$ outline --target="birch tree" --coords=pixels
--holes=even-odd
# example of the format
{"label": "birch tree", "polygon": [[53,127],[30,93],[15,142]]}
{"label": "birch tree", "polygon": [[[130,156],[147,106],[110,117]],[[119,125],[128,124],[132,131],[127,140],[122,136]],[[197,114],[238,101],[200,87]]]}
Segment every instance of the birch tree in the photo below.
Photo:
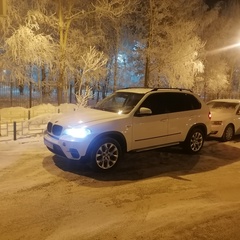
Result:
{"label": "birch tree", "polygon": [[[88,100],[92,97],[91,90],[91,84],[89,84],[96,74],[97,72],[97,75],[104,75],[104,72],[98,70],[103,69],[107,62],[107,59],[102,52],[98,52],[95,48],[96,47],[90,47],[88,52],[82,55],[80,62],[81,61],[82,61],[81,65],[82,67],[80,75],[77,82],[76,81],[78,91],[76,94],[77,101],[79,106],[86,106],[88,102]],[[84,84],[86,87],[86,91],[82,95],[81,90]],[[94,77],[98,79],[99,76]]]}

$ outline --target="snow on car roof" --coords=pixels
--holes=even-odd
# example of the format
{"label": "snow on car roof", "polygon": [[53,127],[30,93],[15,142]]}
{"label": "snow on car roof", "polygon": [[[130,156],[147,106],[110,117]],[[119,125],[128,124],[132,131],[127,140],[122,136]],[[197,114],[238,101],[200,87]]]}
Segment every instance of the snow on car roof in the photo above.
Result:
{"label": "snow on car roof", "polygon": [[117,90],[117,92],[124,92],[139,93],[144,94],[153,90],[153,88],[127,88],[123,89]]}
{"label": "snow on car roof", "polygon": [[215,99],[208,102],[221,102],[236,103],[240,103],[240,99]]}

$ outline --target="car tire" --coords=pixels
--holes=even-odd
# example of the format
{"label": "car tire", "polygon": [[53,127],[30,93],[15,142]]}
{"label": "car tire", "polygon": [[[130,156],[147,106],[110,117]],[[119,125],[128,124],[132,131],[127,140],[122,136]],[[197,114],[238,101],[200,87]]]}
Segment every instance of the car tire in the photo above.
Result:
{"label": "car tire", "polygon": [[221,140],[224,142],[232,140],[234,136],[234,126],[232,124],[228,124],[230,125],[227,125],[222,136]]}
{"label": "car tire", "polygon": [[192,154],[194,153],[198,153],[201,149],[203,147],[204,141],[204,135],[201,129],[197,128],[193,129],[188,133],[188,134],[186,139],[184,143],[184,148],[187,152]]}
{"label": "car tire", "polygon": [[100,140],[94,142],[93,147],[91,150],[90,155],[90,165],[94,170],[101,171],[108,171],[114,169],[118,164],[122,157],[122,150],[120,144],[114,139],[109,137],[105,137],[101,139],[98,139]]}

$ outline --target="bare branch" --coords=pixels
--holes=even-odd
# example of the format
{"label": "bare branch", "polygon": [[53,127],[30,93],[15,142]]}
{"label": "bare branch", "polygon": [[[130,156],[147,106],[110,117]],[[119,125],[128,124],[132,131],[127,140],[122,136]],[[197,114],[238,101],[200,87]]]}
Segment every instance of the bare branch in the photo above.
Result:
{"label": "bare branch", "polygon": [[90,46],[90,47],[89,51],[82,56],[82,59],[84,63],[84,72],[85,74],[90,71],[95,71],[100,68],[107,64],[107,57],[106,59],[103,53],[104,52],[98,52],[95,48]]}
{"label": "bare branch", "polygon": [[132,0],[115,0],[111,1],[107,0],[98,0],[96,5],[94,5],[95,8],[97,13],[100,15],[107,16],[113,18],[117,17],[117,18],[122,16],[123,14],[127,14],[131,7],[132,6],[131,1]]}

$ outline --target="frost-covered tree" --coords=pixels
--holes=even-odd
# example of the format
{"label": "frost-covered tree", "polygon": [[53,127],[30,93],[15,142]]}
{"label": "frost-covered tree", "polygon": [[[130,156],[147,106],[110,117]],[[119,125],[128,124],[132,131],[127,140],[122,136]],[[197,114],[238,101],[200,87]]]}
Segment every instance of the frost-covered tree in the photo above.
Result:
{"label": "frost-covered tree", "polygon": [[2,37],[0,42],[2,51],[1,58],[1,69],[9,69],[12,77],[17,81],[20,86],[24,84],[32,81],[30,73],[32,66],[42,66],[43,64],[51,67],[56,49],[53,39],[50,35],[45,34],[36,32],[30,27],[22,20],[21,15],[25,12],[27,12],[28,6],[28,1],[21,1],[18,6],[20,10],[18,10],[17,6],[13,4],[13,2],[9,0],[8,3],[8,15],[1,19],[1,33]]}
{"label": "frost-covered tree", "polygon": [[240,55],[240,35],[239,31],[240,19],[240,5],[239,1],[235,0],[230,0],[223,10],[222,17],[221,15],[222,21],[221,23],[222,27],[222,34],[224,41],[223,40],[224,45],[221,54],[224,59],[227,63],[228,67],[227,78],[228,76],[228,81],[230,85],[229,92],[234,93],[239,93],[240,89],[240,78],[236,76],[238,76],[240,65],[239,57]]}
{"label": "frost-covered tree", "polygon": [[[77,74],[81,75],[82,71],[85,66],[77,65],[81,63],[81,61],[77,61],[83,54],[87,53],[90,46],[95,47],[96,45],[96,50],[101,54],[103,47],[101,46],[105,41],[104,31],[100,31],[100,28],[97,28],[98,22],[102,20],[104,17],[113,21],[117,20],[126,10],[132,1],[128,0],[115,0],[111,1],[105,0],[80,1],[74,0],[65,1],[61,0],[55,0],[51,1],[43,0],[39,1],[29,0],[23,1],[9,0],[9,11],[14,20],[4,22],[5,25],[12,28],[12,32],[7,30],[3,33],[5,37],[4,41],[12,36],[16,30],[22,27],[26,27],[31,30],[33,34],[41,36],[51,36],[52,44],[48,44],[49,47],[54,45],[55,49],[54,60],[50,59],[53,67],[49,73],[51,79],[57,83],[58,93],[58,103],[60,104],[64,99],[65,93],[70,81]],[[18,50],[12,53],[18,54]],[[44,51],[47,47],[47,46],[41,50]],[[29,49],[32,45],[28,45]],[[47,58],[45,64],[46,64],[48,60]]]}
{"label": "frost-covered tree", "polygon": [[[82,63],[78,64],[82,66],[79,77],[75,83],[78,90],[76,94],[76,97],[78,101],[79,105],[84,106],[87,104],[87,100],[91,98],[92,96],[90,89],[94,84],[94,83],[91,84],[92,79],[96,79],[100,77],[102,76],[100,75],[105,75],[105,72],[101,71],[98,70],[103,69],[107,62],[107,58],[105,57],[103,53],[98,52],[94,47],[90,47],[88,52],[84,54],[83,55],[79,61]],[[85,85],[86,89],[87,90],[83,93],[81,92],[83,85]]]}
{"label": "frost-covered tree", "polygon": [[205,71],[205,75],[208,77],[206,84],[208,95],[209,95],[213,98],[217,98],[225,94],[229,87],[229,81],[228,74],[226,74],[229,70],[229,68],[227,62],[223,59],[219,59],[219,57],[217,56],[212,56],[208,58],[209,62],[208,61],[208,66]]}
{"label": "frost-covered tree", "polygon": [[176,1],[172,0],[164,1],[149,0],[148,25],[148,33],[145,44],[146,44],[146,61],[145,86],[160,86],[179,87],[192,88],[194,85],[196,75],[200,72],[204,72],[204,66],[200,54],[204,47],[204,42],[201,40],[199,32],[204,25],[208,24],[207,11],[207,6],[200,0],[187,1],[183,0]]}
{"label": "frost-covered tree", "polygon": [[127,54],[126,49],[123,48],[130,39],[126,32],[128,32],[129,22],[131,21],[131,17],[134,13],[140,1],[138,0],[125,1],[125,5],[122,1],[114,0],[116,1],[104,1],[109,2],[111,6],[120,5],[124,6],[124,9],[118,13],[117,19],[107,15],[100,15],[101,22],[100,20],[101,27],[99,27],[103,30],[106,40],[104,46],[102,46],[109,55],[108,68],[108,78],[112,78],[113,82],[112,85],[113,85],[112,89],[115,90],[120,86],[124,84],[124,80],[123,80],[121,75],[122,67],[121,63],[122,59],[122,55],[126,56]]}
{"label": "frost-covered tree", "polygon": [[225,97],[229,97],[233,93],[239,91],[239,83],[235,84],[235,73],[238,67],[239,61],[238,61],[240,52],[239,43],[240,5],[238,1],[232,0],[227,3],[226,5],[223,1],[214,7],[220,12],[218,16],[204,31],[203,37],[206,42],[205,63],[205,75],[204,73],[205,87],[206,85],[205,91],[208,95],[212,95],[212,98],[221,96]]}
{"label": "frost-covered tree", "polygon": [[[24,74],[24,68],[29,65],[33,65],[40,66],[47,64],[50,68],[54,60],[54,54],[56,50],[56,46],[54,44],[52,37],[49,35],[37,34],[31,29],[26,26],[22,26],[14,32],[12,36],[6,39],[4,49],[7,53],[2,55],[7,69],[11,69],[12,73],[16,78],[23,79],[26,74]],[[19,68],[14,68],[14,66],[19,66]],[[10,64],[10,66],[7,65]]]}
{"label": "frost-covered tree", "polygon": [[[70,80],[76,73],[76,69],[81,69],[81,66],[76,66],[76,59],[80,58],[89,44],[91,45],[91,41],[88,41],[88,44],[85,43],[84,32],[86,29],[91,29],[91,25],[89,26],[90,21],[87,21],[95,11],[95,9],[92,3],[88,4],[84,1],[70,1],[57,0],[53,1],[39,1],[37,8],[28,13],[28,21],[33,25],[39,26],[39,30],[46,25],[47,31],[51,30],[56,42],[58,45],[58,50],[55,55],[55,70],[52,74],[52,78],[56,79],[58,94],[58,104],[62,103],[65,99],[66,91],[69,85]],[[74,33],[79,37],[79,41],[74,37]],[[92,31],[91,31],[86,34],[90,35]]]}

